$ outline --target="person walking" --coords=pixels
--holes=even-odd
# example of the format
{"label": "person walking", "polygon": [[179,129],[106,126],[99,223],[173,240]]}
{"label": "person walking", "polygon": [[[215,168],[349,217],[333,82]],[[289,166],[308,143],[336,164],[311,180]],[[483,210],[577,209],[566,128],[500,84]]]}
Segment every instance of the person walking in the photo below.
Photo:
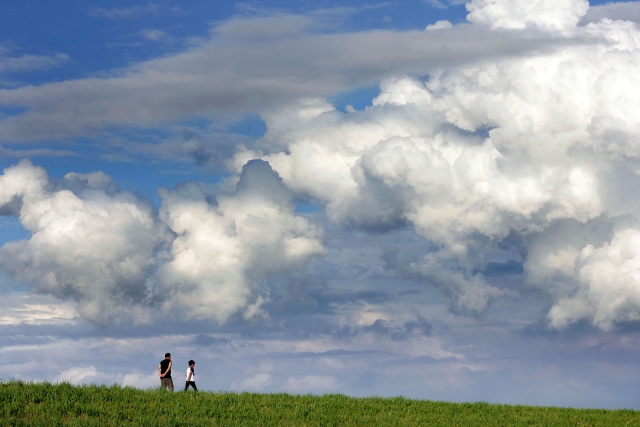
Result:
{"label": "person walking", "polygon": [[185,386],[184,391],[187,391],[188,387],[192,386],[195,391],[197,391],[197,388],[195,382],[195,374],[194,369],[195,363],[192,359],[188,363],[189,367],[187,368],[186,375],[186,382]]}
{"label": "person walking", "polygon": [[171,353],[165,353],[165,359],[161,361],[158,367],[158,373],[160,377],[161,387],[162,388],[172,391],[174,391],[174,387],[173,382],[171,376],[171,366],[172,368]]}

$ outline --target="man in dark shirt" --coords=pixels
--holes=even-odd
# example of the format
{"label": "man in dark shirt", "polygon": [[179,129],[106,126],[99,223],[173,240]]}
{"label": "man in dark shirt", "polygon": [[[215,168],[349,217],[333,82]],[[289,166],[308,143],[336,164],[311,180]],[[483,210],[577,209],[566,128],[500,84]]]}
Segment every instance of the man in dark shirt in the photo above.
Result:
{"label": "man in dark shirt", "polygon": [[174,387],[173,382],[171,376],[171,370],[172,364],[170,352],[165,354],[165,359],[161,361],[158,367],[158,371],[160,378],[161,384],[161,388],[168,389],[166,390],[174,391]]}

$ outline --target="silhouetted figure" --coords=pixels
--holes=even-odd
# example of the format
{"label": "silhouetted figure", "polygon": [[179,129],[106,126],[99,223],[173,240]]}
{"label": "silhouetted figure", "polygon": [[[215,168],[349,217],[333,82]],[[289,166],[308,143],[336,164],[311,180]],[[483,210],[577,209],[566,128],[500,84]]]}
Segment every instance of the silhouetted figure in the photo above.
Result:
{"label": "silhouetted figure", "polygon": [[158,371],[160,378],[161,384],[161,388],[168,389],[166,390],[174,391],[174,387],[173,382],[171,376],[171,370],[172,364],[170,352],[165,354],[165,359],[161,361],[158,367]]}

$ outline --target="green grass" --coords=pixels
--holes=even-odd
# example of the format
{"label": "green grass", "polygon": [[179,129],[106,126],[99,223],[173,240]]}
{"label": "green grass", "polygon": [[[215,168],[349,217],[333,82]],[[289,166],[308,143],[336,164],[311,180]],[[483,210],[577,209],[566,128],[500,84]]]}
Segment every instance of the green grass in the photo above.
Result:
{"label": "green grass", "polygon": [[640,426],[640,412],[629,410],[575,409],[567,408],[500,405],[481,403],[460,404],[396,398],[353,398],[338,394],[321,396],[303,395],[240,393],[182,392],[171,393],[160,390],[144,390],[115,386],[72,386],[68,384],[30,383],[13,381],[0,384],[0,426],[250,426],[608,426]]}

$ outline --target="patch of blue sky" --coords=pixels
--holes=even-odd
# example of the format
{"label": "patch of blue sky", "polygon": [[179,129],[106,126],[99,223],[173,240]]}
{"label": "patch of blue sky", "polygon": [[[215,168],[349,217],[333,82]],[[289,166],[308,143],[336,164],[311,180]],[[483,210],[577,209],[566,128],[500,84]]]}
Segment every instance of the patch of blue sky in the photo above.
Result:
{"label": "patch of blue sky", "polygon": [[[31,73],[28,77],[32,84],[85,77],[161,55],[184,47],[180,41],[196,37],[205,37],[212,21],[225,19],[237,12],[232,2],[204,2],[192,0],[184,0],[175,4],[166,1],[152,2],[111,1],[107,4],[96,1],[71,0],[63,2],[32,1],[18,7],[10,2],[0,2],[0,42],[12,50],[12,55],[17,56],[21,54],[51,55],[62,52],[70,57],[67,63],[43,73]],[[147,30],[156,30],[153,34]]]}
{"label": "patch of blue sky", "polygon": [[510,275],[522,275],[524,272],[523,263],[515,260],[508,260],[506,263],[489,262],[483,272],[484,276],[488,277]]}
{"label": "patch of blue sky", "polygon": [[[150,198],[159,206],[160,200],[157,194],[157,188],[161,186],[169,188],[186,181],[197,181],[213,185],[229,175],[215,168],[201,168],[185,153],[182,160],[167,157],[166,153],[153,153],[155,143],[161,151],[160,144],[170,140],[177,141],[188,140],[183,133],[187,130],[193,130],[196,137],[215,132],[246,136],[248,142],[263,135],[266,130],[266,124],[256,115],[249,115],[230,125],[222,125],[219,131],[215,129],[217,124],[206,118],[194,118],[160,128],[142,128],[128,129],[110,128],[92,138],[76,138],[60,141],[45,141],[37,143],[4,144],[5,149],[27,152],[21,157],[29,157],[35,165],[43,167],[51,177],[60,178],[70,172],[85,173],[102,171],[109,175],[118,184],[120,189]],[[0,168],[5,168],[18,163],[20,157],[0,157]],[[53,156],[42,153],[37,154],[40,149],[74,154],[63,156]],[[132,146],[145,144],[144,153]]]}
{"label": "patch of blue sky", "polygon": [[31,233],[23,227],[18,218],[14,216],[0,216],[0,247],[9,241],[13,241],[26,239],[30,237]]}
{"label": "patch of blue sky", "polygon": [[336,93],[328,96],[327,99],[335,108],[342,112],[346,112],[346,107],[350,105],[357,110],[364,110],[367,106],[371,106],[374,98],[379,95],[380,91],[379,86],[370,86],[368,87],[360,88],[352,91]]}
{"label": "patch of blue sky", "polygon": [[482,125],[472,131],[467,130],[451,124],[447,124],[442,127],[446,131],[452,131],[461,135],[467,137],[469,142],[475,141],[476,144],[482,144],[485,139],[489,138],[490,132],[494,127]]}
{"label": "patch of blue sky", "polygon": [[[371,2],[367,0],[357,0],[355,1],[339,1],[327,2],[322,5],[322,9],[332,9],[349,8],[353,10],[346,15],[341,27],[342,31],[361,31],[381,29],[389,29],[402,31],[406,30],[423,29],[428,25],[440,20],[448,20],[455,24],[465,21],[466,11],[463,4],[452,5],[446,0],[440,1],[418,0],[402,2],[401,6],[394,2]],[[300,2],[304,6],[298,8],[297,13],[303,13],[318,9],[317,3],[307,2]]]}
{"label": "patch of blue sky", "polygon": [[[23,227],[17,216],[0,216],[0,248],[10,242],[28,239],[31,237],[31,233]],[[24,283],[20,283],[10,279],[0,272],[0,291],[19,292],[24,291],[25,285]]]}
{"label": "patch of blue sky", "polygon": [[[401,7],[397,7],[397,3],[382,3],[388,5],[377,8],[365,9],[353,17],[351,25],[354,30],[379,29],[407,30],[424,29],[428,24],[432,24],[441,20],[448,20],[454,24],[465,22],[465,18],[467,13],[463,5],[450,5],[445,1],[417,1],[403,2]],[[362,6],[366,6],[366,2],[361,2]]]}
{"label": "patch of blue sky", "polygon": [[243,119],[229,127],[228,132],[246,136],[250,138],[255,139],[262,137],[266,133],[267,129],[266,125],[260,117],[256,115],[246,115]]}
{"label": "patch of blue sky", "polygon": [[293,202],[294,202],[295,206],[295,213],[301,213],[310,214],[319,212],[323,210],[324,208],[322,204],[314,200],[310,199],[306,200],[295,198]]}
{"label": "patch of blue sky", "polygon": [[[7,117],[15,116],[23,114],[27,111],[27,108],[23,107],[5,106],[0,106],[0,118]],[[1,84],[0,82],[0,86],[1,88]]]}
{"label": "patch of blue sky", "polygon": [[[111,177],[113,181],[117,183],[120,190],[129,191],[137,195],[149,198],[159,207],[161,201],[157,193],[158,187],[163,186],[169,188],[186,181],[195,181],[209,183],[215,183],[221,180],[227,174],[206,173],[196,165],[188,162],[178,163],[172,161],[135,159],[135,162],[115,161],[101,157],[101,151],[93,146],[75,147],[74,151],[78,151],[79,157],[71,157],[37,156],[30,158],[33,164],[44,168],[52,178],[61,178],[69,172],[86,173],[102,171]],[[12,158],[5,158],[0,161],[3,169],[17,163],[20,159]]]}

